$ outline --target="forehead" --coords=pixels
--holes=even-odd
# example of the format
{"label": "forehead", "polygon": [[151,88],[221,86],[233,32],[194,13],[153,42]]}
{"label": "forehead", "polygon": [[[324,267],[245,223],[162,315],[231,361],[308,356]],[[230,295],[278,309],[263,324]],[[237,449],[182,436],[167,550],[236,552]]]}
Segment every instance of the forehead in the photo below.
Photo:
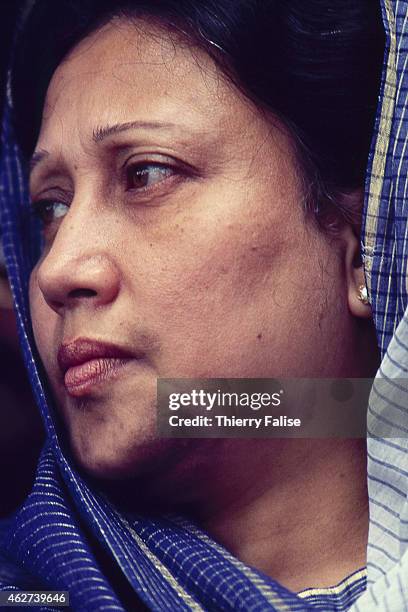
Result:
{"label": "forehead", "polygon": [[[208,130],[208,122],[214,127],[231,123],[232,116],[239,118],[248,114],[248,102],[221,74],[209,56],[195,47],[191,47],[164,29],[145,22],[134,23],[115,19],[77,45],[57,69],[50,84],[45,102],[40,140],[50,140],[56,124],[68,125],[68,131],[79,127],[82,134],[93,131],[96,120],[100,124],[112,124],[140,119],[174,122],[181,119],[194,125],[197,130]],[[235,114],[231,114],[231,103],[235,108]]]}

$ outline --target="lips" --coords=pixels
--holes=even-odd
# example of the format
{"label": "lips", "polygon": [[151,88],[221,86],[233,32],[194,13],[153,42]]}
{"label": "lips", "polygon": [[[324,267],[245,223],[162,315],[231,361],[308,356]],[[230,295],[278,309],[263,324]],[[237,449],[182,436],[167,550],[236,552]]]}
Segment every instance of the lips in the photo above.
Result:
{"label": "lips", "polygon": [[60,345],[57,358],[67,392],[74,397],[79,397],[87,394],[97,385],[117,378],[126,365],[131,361],[142,358],[142,354],[136,354],[117,345],[106,343],[85,338],[80,338],[72,342]]}

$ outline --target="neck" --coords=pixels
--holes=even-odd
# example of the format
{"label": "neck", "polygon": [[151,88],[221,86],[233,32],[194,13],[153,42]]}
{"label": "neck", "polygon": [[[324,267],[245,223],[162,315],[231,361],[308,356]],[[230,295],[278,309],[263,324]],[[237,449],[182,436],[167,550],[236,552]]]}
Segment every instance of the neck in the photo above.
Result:
{"label": "neck", "polygon": [[[205,489],[205,500],[197,514],[203,528],[243,562],[262,571],[294,592],[309,587],[325,587],[334,585],[349,574],[365,565],[368,523],[365,440],[286,439],[282,440],[241,440],[227,441],[217,463],[217,469],[210,480],[211,490]],[[234,457],[233,467],[229,460],[232,452]]]}

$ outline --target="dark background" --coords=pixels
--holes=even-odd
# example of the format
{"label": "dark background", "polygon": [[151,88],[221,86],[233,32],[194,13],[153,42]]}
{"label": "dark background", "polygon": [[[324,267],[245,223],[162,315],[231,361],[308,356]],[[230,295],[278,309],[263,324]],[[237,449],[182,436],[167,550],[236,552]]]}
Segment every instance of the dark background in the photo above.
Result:
{"label": "dark background", "polygon": [[22,0],[0,0],[0,76],[1,102],[3,103],[6,70],[8,63],[10,48],[14,31],[15,22],[23,4]]}

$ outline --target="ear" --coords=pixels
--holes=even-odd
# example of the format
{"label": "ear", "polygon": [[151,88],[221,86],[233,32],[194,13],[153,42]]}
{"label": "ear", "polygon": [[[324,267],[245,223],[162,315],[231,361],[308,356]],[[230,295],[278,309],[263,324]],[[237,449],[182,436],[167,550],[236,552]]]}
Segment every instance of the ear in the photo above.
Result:
{"label": "ear", "polygon": [[356,317],[371,318],[372,314],[370,303],[365,303],[364,294],[368,297],[363,266],[361,260],[359,242],[350,226],[347,226],[344,231],[346,235],[346,243],[345,260],[348,304],[350,312]]}
{"label": "ear", "polygon": [[[343,226],[341,233],[344,246],[344,259],[348,301],[349,310],[354,316],[362,318],[372,318],[372,313],[370,303],[365,303],[364,297],[368,297],[363,265],[360,252],[360,223],[350,223]],[[359,190],[352,193],[345,195],[342,203],[346,210],[352,211],[361,210],[363,193]]]}

